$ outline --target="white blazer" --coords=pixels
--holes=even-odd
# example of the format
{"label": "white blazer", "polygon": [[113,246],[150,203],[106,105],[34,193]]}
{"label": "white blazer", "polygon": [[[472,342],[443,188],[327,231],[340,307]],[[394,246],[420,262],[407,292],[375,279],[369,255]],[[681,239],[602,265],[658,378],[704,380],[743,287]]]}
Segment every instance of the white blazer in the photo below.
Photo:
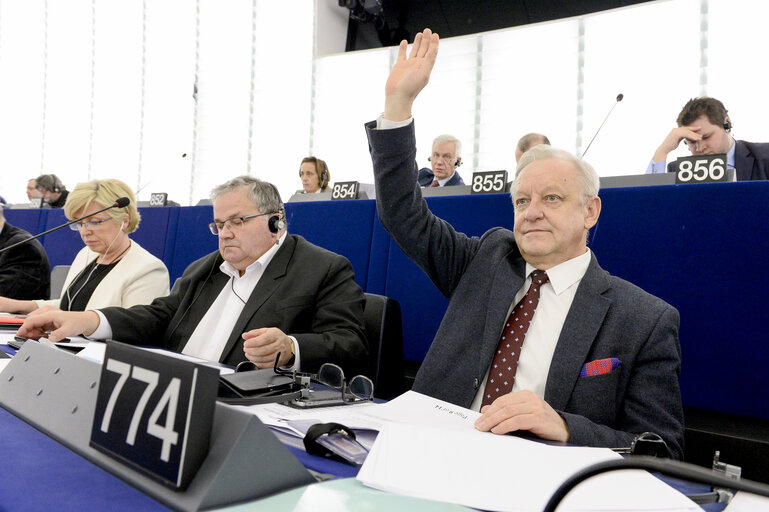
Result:
{"label": "white blazer", "polygon": [[[143,248],[133,239],[130,248],[119,262],[104,278],[95,289],[87,304],[86,309],[90,310],[113,306],[128,307],[139,304],[149,304],[157,297],[168,295],[169,291],[169,273],[163,262]],[[62,290],[64,296],[70,284],[87,265],[99,256],[85,246],[76,256],[66,277]],[[50,305],[59,308],[60,299],[40,300],[35,301],[39,307]]]}

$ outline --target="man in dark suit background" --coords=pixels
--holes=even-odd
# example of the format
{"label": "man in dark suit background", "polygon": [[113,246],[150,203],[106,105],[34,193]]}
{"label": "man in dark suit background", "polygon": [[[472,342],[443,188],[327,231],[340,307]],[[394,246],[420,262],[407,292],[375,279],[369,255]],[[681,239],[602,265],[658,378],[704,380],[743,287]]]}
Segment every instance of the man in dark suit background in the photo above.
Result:
{"label": "man in dark suit background", "polygon": [[432,151],[429,160],[431,164],[431,169],[425,168],[420,169],[417,178],[418,184],[422,187],[434,187],[457,186],[466,185],[456,169],[461,165],[461,141],[452,135],[444,134],[435,138],[432,145]]}
{"label": "man in dark suit background", "polygon": [[[587,245],[588,230],[597,223],[601,208],[598,177],[592,167],[569,153],[540,144],[522,157],[512,189],[515,216],[514,231],[496,227],[479,238],[469,238],[429,212],[418,187],[411,185],[416,172],[414,123],[410,113],[413,101],[427,83],[437,55],[438,37],[428,30],[418,35],[407,59],[405,40],[401,45],[398,58],[387,81],[384,115],[366,125],[377,187],[378,218],[404,252],[422,268],[451,303],[415,380],[413,390],[483,412],[475,428],[500,434],[524,430],[546,439],[591,446],[628,447],[637,435],[651,430],[665,439],[672,457],[682,457],[683,417],[678,377],[680,371],[679,318],[677,311],[665,302],[602,270]],[[540,295],[538,307],[519,324],[529,324],[520,354],[509,353],[519,361],[507,360],[506,335],[530,288]],[[534,282],[534,270],[547,274],[538,287]],[[509,372],[495,382],[499,371]]]}
{"label": "man in dark suit background", "polygon": [[[31,300],[49,296],[50,278],[50,267],[46,252],[40,243],[35,239],[0,254],[0,296],[22,300]],[[29,232],[9,224],[5,219],[3,209],[0,205],[0,249],[11,246],[21,241],[31,237]]]}
{"label": "man in dark suit background", "polygon": [[[769,179],[769,143],[754,143],[734,139],[731,134],[732,122],[725,107],[721,101],[710,97],[698,97],[688,101],[679,114],[676,121],[678,126],[669,133],[655,152],[646,172],[648,174],[665,172],[666,168],[665,164],[668,154],[676,149],[683,140],[693,155],[727,154],[727,167],[736,169],[736,181],[759,180]],[[677,162],[673,161],[667,165],[667,172],[678,172]]]}
{"label": "man in dark suit background", "polygon": [[214,220],[209,227],[219,240],[219,250],[192,263],[167,297],[158,298],[149,305],[77,313],[49,312],[30,317],[18,332],[23,336],[39,338],[48,330],[52,341],[80,333],[100,339],[112,339],[135,344],[156,344],[167,349],[232,365],[248,359],[261,368],[271,368],[280,352],[279,364],[314,373],[323,362],[340,364],[350,375],[365,368],[367,351],[362,321],[364,295],[354,280],[353,268],[345,258],[309,243],[301,237],[287,233],[283,208],[277,189],[271,184],[249,176],[241,176],[215,188],[212,193]]}

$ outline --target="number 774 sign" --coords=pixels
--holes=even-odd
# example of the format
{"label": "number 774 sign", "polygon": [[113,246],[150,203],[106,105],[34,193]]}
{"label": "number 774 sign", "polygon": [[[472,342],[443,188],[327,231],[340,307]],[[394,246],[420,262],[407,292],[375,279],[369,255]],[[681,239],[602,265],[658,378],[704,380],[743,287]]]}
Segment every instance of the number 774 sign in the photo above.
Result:
{"label": "number 774 sign", "polygon": [[182,489],[186,487],[207,453],[218,385],[218,371],[212,368],[116,342],[108,342],[98,390],[90,442],[91,446],[175,489]]}

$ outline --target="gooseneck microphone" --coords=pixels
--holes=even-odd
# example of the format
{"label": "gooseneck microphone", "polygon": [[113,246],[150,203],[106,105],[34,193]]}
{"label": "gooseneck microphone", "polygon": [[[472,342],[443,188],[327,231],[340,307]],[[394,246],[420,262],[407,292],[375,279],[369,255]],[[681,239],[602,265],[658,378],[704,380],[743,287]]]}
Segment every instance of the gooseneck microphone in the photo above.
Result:
{"label": "gooseneck microphone", "polygon": [[70,221],[66,223],[48,230],[42,233],[30,237],[0,250],[0,255],[4,252],[53,232],[90,217],[97,214],[113,208],[124,208],[130,204],[130,199],[127,197],[120,197],[113,204],[90,214]]}
{"label": "gooseneck microphone", "polygon": [[596,132],[585,150],[580,157],[582,160],[605,123],[608,118],[611,114],[618,103],[623,100],[624,96],[622,93],[617,95],[615,104],[611,108],[601,124]]}

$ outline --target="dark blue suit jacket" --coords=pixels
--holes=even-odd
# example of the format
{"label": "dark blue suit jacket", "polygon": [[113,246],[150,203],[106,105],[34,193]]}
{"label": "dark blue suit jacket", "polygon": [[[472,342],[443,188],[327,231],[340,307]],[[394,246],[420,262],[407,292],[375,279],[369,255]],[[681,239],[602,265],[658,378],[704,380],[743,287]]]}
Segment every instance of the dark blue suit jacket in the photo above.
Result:
{"label": "dark blue suit jacket", "polygon": [[[422,187],[427,187],[431,185],[435,178],[433,173],[430,168],[423,168],[419,170],[417,181],[418,179],[418,184]],[[455,171],[454,175],[442,186],[461,186],[465,184],[459,173]]]}
{"label": "dark blue suit jacket", "polygon": [[[567,421],[571,443],[588,446],[629,447],[635,435],[648,431],[657,432],[667,443],[672,457],[683,457],[683,414],[679,384],[681,356],[678,338],[679,314],[672,306],[629,283],[602,270],[593,256],[574,298],[562,328],[548,372],[544,399]],[[416,175],[414,125],[388,130],[375,130],[375,122],[367,125],[377,191],[377,207],[381,223],[408,257],[421,267],[450,302],[445,315],[412,387],[416,391],[469,408],[491,363],[508,310],[516,293],[525,283],[525,264],[511,231],[493,227],[481,237],[468,237],[431,213],[414,183]],[[580,378],[580,369],[586,362],[611,357],[617,357],[623,362],[615,371],[600,375]]]}
{"label": "dark blue suit jacket", "polygon": [[[735,140],[735,161],[736,177],[737,181],[762,180],[769,180],[769,143],[753,143],[739,140]],[[668,172],[677,172],[678,168],[676,160],[668,164],[667,168]]]}

